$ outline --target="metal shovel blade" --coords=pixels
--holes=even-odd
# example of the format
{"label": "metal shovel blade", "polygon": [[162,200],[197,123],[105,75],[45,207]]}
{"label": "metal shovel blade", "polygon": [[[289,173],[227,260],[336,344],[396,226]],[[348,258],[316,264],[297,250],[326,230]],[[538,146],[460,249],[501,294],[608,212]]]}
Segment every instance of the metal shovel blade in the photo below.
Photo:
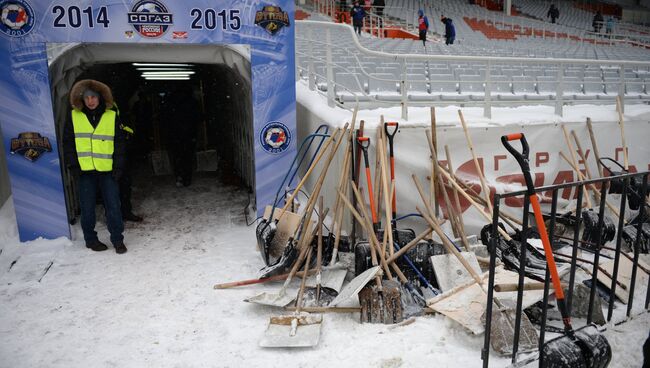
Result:
{"label": "metal shovel blade", "polygon": [[[513,340],[515,329],[516,311],[512,309],[501,310],[494,304],[492,311],[492,323],[490,331],[490,339],[492,348],[501,355],[511,355],[513,351]],[[525,313],[521,314],[520,332],[519,336],[518,353],[528,352],[537,350],[538,346],[538,335],[535,328]]]}
{"label": "metal shovel blade", "polygon": [[312,347],[317,345],[320,339],[320,335],[322,323],[322,315],[306,314],[292,315],[272,317],[268,327],[263,337],[259,342],[259,346],[264,347],[284,347],[293,348]]}
{"label": "metal shovel blade", "polygon": [[[347,270],[342,268],[326,268],[321,271],[320,281],[321,287],[330,289],[334,290],[337,294],[341,291],[343,283],[347,274]],[[318,285],[317,275],[311,275],[306,281],[306,288],[314,288]]]}
{"label": "metal shovel blade", "polygon": [[336,298],[330,303],[330,306],[336,306],[356,296],[359,292],[369,281],[373,279],[379,270],[381,266],[375,266],[365,271],[356,277],[346,285]]}
{"label": "metal shovel blade", "polygon": [[254,296],[243,300],[246,302],[253,303],[264,305],[280,307],[285,307],[291,303],[296,297],[291,293],[285,292],[283,293],[281,292],[277,294],[264,292]]}
{"label": "metal shovel blade", "polygon": [[540,367],[551,368],[569,367],[576,368],[606,368],[611,360],[612,354],[611,347],[606,339],[598,330],[596,326],[592,324],[575,330],[574,336],[565,335],[546,342],[542,348],[540,358],[541,362]]}

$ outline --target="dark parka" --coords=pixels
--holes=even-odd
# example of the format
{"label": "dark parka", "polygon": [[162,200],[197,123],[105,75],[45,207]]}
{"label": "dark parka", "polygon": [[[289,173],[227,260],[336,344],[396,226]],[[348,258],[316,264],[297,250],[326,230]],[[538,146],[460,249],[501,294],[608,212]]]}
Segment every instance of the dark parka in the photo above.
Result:
{"label": "dark parka", "polygon": [[[72,109],[82,111],[88,118],[93,127],[96,127],[105,111],[114,107],[114,100],[110,88],[105,84],[95,80],[88,79],[79,81],[73,85],[69,98]],[[71,111],[67,116],[63,133],[63,148],[65,165],[72,173],[76,173],[80,172],[80,166],[78,160],[75,142],[75,137]],[[119,115],[116,114],[116,124],[114,142],[113,165],[113,175],[119,177],[124,172],[126,148],[126,133],[120,127],[121,123]],[[87,108],[83,101],[83,94],[88,88],[100,94],[98,107],[92,111]]]}

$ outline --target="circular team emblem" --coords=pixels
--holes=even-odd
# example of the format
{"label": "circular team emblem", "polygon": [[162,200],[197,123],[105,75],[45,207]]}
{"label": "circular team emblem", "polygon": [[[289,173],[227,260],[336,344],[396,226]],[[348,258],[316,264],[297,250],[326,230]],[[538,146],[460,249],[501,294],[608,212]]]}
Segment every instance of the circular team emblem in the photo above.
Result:
{"label": "circular team emblem", "polygon": [[33,29],[34,23],[34,13],[30,5],[23,0],[0,1],[0,31],[9,36],[14,37],[18,37],[26,35]]}
{"label": "circular team emblem", "polygon": [[260,133],[260,143],[265,151],[275,154],[280,153],[286,150],[291,142],[291,132],[285,125],[278,121],[274,121],[267,124]]}
{"label": "circular team emblem", "polygon": [[156,38],[162,36],[173,23],[173,15],[171,14],[163,3],[157,0],[139,0],[133,6],[131,12],[128,13],[128,21],[140,35],[150,38]]}

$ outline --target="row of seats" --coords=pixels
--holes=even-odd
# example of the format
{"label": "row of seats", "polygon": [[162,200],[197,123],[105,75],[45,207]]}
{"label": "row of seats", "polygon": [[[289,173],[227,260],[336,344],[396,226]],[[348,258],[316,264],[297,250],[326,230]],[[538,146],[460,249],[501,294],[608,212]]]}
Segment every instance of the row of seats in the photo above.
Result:
{"label": "row of seats", "polygon": [[[479,101],[485,98],[487,67],[486,63],[446,61],[408,61],[403,65],[393,57],[367,56],[358,50],[353,42],[349,31],[330,29],[331,37],[335,44],[330,48],[336,95],[343,100],[356,96],[364,99],[366,94],[379,99],[401,100],[403,90],[410,100],[426,100]],[[418,40],[386,39],[366,35],[358,38],[364,47],[393,55],[406,54],[548,57],[591,59],[639,60],[647,61],[650,54],[648,50],[620,45],[594,45],[565,40],[532,39],[511,41],[501,41],[489,40],[479,32],[471,32],[471,36],[452,46],[431,42],[424,46]],[[616,67],[585,64],[576,61],[575,65],[566,65],[564,69],[562,89],[563,98],[574,100],[609,100],[618,95],[622,77],[624,82],[623,91],[628,98],[639,98],[646,102],[649,97],[650,71],[648,67],[626,67],[623,72]],[[491,63],[490,70],[490,91],[495,101],[555,100],[558,83],[558,66],[551,64],[532,65],[513,62]],[[321,90],[327,90],[326,46],[317,39],[308,40],[298,24],[296,44],[298,75],[306,79],[310,77],[310,65],[313,69],[312,77]],[[419,5],[413,0],[388,0],[387,5],[391,4],[401,6],[407,16],[412,13],[409,7]],[[456,4],[449,9],[479,8],[460,1],[442,0],[443,4]],[[423,7],[430,10],[435,4],[424,1]],[[324,30],[312,29],[312,34],[322,34]],[[391,13],[391,8],[387,7],[386,12]]]}

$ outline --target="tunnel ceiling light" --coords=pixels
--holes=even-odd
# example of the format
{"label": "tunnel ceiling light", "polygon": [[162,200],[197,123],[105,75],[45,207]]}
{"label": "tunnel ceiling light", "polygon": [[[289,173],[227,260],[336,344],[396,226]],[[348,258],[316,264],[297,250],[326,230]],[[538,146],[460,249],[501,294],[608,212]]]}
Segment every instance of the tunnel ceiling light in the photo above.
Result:
{"label": "tunnel ceiling light", "polygon": [[185,68],[179,67],[139,67],[135,70],[142,71],[192,71],[192,69]]}
{"label": "tunnel ceiling light", "polygon": [[140,67],[189,67],[194,66],[191,64],[181,64],[161,63],[132,63],[133,66]]}
{"label": "tunnel ceiling light", "polygon": [[145,78],[148,77],[190,77],[190,75],[186,74],[168,75],[170,74],[155,74],[145,75],[143,74],[140,76]]}
{"label": "tunnel ceiling light", "polygon": [[193,71],[160,71],[158,72],[142,72],[141,76],[186,76],[191,75],[196,73]]}
{"label": "tunnel ceiling light", "polygon": [[149,80],[188,80],[191,78],[188,76],[144,76],[144,79]]}

